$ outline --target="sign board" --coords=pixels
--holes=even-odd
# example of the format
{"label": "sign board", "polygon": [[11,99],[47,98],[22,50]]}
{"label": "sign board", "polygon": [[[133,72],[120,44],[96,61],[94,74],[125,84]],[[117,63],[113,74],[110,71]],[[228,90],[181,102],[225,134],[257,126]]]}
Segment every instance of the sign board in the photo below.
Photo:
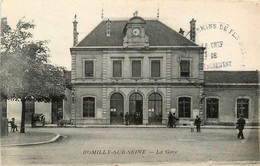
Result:
{"label": "sign board", "polygon": [[197,117],[200,113],[199,109],[194,109],[193,112],[193,116],[194,120],[196,117],[196,115]]}

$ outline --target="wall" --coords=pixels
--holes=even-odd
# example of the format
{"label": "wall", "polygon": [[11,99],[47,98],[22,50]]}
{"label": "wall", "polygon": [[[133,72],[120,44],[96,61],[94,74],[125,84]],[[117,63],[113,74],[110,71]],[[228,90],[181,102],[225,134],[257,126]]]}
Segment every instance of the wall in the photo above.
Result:
{"label": "wall", "polygon": [[95,61],[95,67],[94,65],[95,71],[95,79],[101,79],[102,77],[102,70],[99,69],[102,69],[102,51],[78,51],[76,54],[75,64],[76,66],[75,70],[76,72],[76,78],[79,79],[83,79],[84,77],[84,60],[90,59]]}
{"label": "wall", "polygon": [[[201,62],[200,56],[204,56],[197,50],[190,50],[185,52],[181,50],[166,50],[152,49],[148,50],[113,50],[93,51],[72,51],[72,84],[75,89],[76,103],[72,110],[73,120],[76,112],[77,123],[88,124],[110,123],[110,95],[115,92],[120,92],[123,94],[125,102],[124,111],[129,111],[129,95],[134,92],[140,92],[143,96],[143,124],[148,123],[148,95],[153,92],[159,92],[163,98],[163,123],[167,123],[167,114],[171,108],[177,108],[176,104],[178,95],[188,95],[192,97],[193,104],[192,109],[199,109],[198,101],[200,92],[199,89],[190,84],[191,82],[194,84],[199,83],[201,74],[199,71],[199,65]],[[82,100],[83,96],[91,96],[96,98],[96,118],[82,118]],[[179,59],[191,60],[190,70],[192,73],[190,78],[180,78],[180,74]],[[84,78],[84,60],[88,60],[95,60],[94,77]],[[135,59],[141,60],[142,65],[141,78],[132,78],[132,65],[131,61]],[[159,78],[151,78],[151,59],[157,59],[161,61],[160,69],[161,73]],[[122,60],[122,78],[113,78],[113,60]],[[166,102],[166,98],[168,98],[168,103]]]}
{"label": "wall", "polygon": [[249,112],[249,117],[250,118],[246,119],[247,123],[260,121],[259,120],[259,116],[257,96],[256,88],[237,88],[227,87],[229,88],[219,89],[221,88],[217,89],[206,88],[206,96],[214,96],[219,97],[219,115],[218,122],[221,123],[225,123],[229,122],[230,123],[234,123],[237,121],[236,112],[236,98],[239,97],[249,97],[250,99]]}
{"label": "wall", "polygon": [[[17,125],[20,125],[21,121],[22,105],[21,101],[15,101],[7,100],[7,116],[8,120],[12,120],[10,119],[15,118],[15,121]],[[35,102],[35,113],[41,113],[45,115],[46,124],[47,123],[51,123],[51,103],[37,102]]]}
{"label": "wall", "polygon": [[[94,86],[88,86],[87,88],[82,86],[80,87],[75,88],[76,101],[75,102],[76,116],[76,123],[86,124],[93,123],[99,120],[102,120],[102,116],[100,117],[87,117],[83,118],[83,97],[94,97],[95,99],[96,104],[95,105],[95,115],[99,115],[101,110],[102,113],[102,98],[100,98],[102,95],[102,87]],[[75,117],[71,117],[74,119]]]}
{"label": "wall", "polygon": [[171,55],[172,71],[172,78],[179,78],[180,71],[180,67],[179,62],[181,60],[190,60],[190,68],[191,74],[190,76],[192,79],[197,78],[198,80],[199,76],[199,63],[201,63],[200,61],[199,50],[185,50],[187,51],[181,50],[174,50]]}
{"label": "wall", "polygon": [[17,125],[20,125],[21,121],[22,106],[22,102],[20,101],[15,101],[7,100],[7,118],[9,121],[13,118],[15,118],[15,123],[16,121]]}

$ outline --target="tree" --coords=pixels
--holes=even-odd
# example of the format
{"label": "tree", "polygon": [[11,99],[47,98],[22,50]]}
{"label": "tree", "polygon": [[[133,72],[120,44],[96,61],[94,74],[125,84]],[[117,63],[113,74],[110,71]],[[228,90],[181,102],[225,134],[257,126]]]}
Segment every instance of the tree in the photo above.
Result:
{"label": "tree", "polygon": [[26,22],[21,19],[17,24],[15,29],[11,29],[11,28],[7,23],[7,19],[2,17],[1,22],[1,51],[2,53],[0,59],[1,59],[0,78],[1,76],[0,84],[1,94],[6,97],[4,98],[18,100],[22,102],[22,106],[21,127],[20,132],[23,133],[25,132],[25,102],[28,100],[32,100],[42,102],[49,102],[52,100],[65,98],[65,86],[64,68],[48,64],[49,52],[46,41],[33,41],[32,39],[33,35],[30,31],[36,26],[31,22]]}

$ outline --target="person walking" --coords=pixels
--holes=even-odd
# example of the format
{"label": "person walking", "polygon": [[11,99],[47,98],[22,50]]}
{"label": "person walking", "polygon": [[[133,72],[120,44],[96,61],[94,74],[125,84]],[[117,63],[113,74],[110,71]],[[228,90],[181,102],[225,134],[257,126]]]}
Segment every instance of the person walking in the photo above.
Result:
{"label": "person walking", "polygon": [[197,132],[201,132],[200,128],[201,122],[201,118],[200,120],[199,116],[196,116],[195,122],[193,123],[197,126],[196,127]]}
{"label": "person walking", "polygon": [[125,119],[126,127],[129,123],[129,113],[127,111],[125,115]]}
{"label": "person walking", "polygon": [[171,112],[169,112],[168,120],[168,124],[169,128],[173,128],[173,122],[174,118]]}
{"label": "person walking", "polygon": [[239,131],[238,136],[237,135],[238,139],[242,138],[240,139],[244,139],[243,130],[246,123],[247,122],[243,119],[243,115],[240,115],[240,117],[237,121],[237,127]]}

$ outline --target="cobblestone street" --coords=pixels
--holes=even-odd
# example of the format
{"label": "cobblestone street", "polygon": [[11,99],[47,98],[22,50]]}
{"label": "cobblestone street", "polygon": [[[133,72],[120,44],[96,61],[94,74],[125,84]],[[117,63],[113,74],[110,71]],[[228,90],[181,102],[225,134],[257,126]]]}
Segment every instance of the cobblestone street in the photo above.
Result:
{"label": "cobblestone street", "polygon": [[176,128],[172,129],[166,128],[36,128],[32,129],[28,128],[27,131],[34,132],[41,132],[58,133],[65,136],[54,143],[41,145],[8,147],[2,147],[1,152],[3,165],[26,164],[70,164],[74,165],[87,164],[92,164],[96,163],[103,164],[107,163],[112,164],[121,164],[132,163],[130,164],[145,163],[153,164],[160,163],[169,163],[174,164],[182,162],[187,164],[204,162],[205,163],[212,162],[216,164],[220,162],[252,162],[259,161],[259,146],[257,129],[248,129],[244,130],[245,140],[237,139],[237,130],[233,129],[203,129],[201,133],[191,133],[189,128]]}

